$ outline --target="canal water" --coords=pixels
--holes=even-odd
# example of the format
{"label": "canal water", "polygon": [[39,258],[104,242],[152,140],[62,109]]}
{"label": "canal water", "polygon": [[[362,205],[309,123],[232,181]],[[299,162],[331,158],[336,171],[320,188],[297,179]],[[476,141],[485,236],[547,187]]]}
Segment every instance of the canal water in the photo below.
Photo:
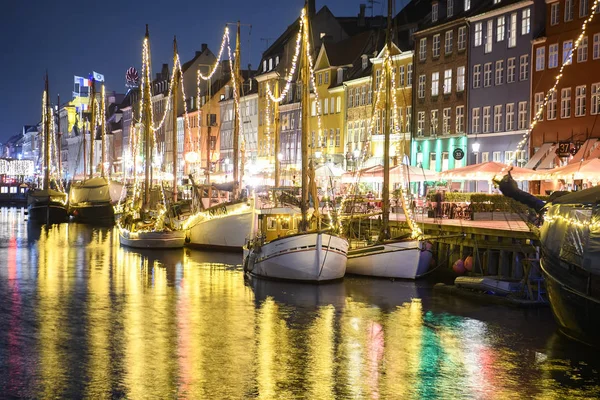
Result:
{"label": "canal water", "polygon": [[241,267],[241,255],[190,251],[137,251],[119,247],[116,230],[68,223],[48,228],[29,226],[18,209],[0,210],[0,398],[95,398],[294,399],[433,399],[596,398],[600,396],[599,353],[560,337],[549,310],[518,310],[478,304],[433,293],[431,282],[399,282],[348,277],[343,282],[320,286],[245,279]]}

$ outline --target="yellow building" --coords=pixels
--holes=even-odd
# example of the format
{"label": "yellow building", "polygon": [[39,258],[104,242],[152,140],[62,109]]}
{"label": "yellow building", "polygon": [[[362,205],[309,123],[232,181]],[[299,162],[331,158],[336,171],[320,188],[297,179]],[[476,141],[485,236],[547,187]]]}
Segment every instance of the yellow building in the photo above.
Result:
{"label": "yellow building", "polygon": [[[401,163],[404,156],[409,157],[410,153],[410,140],[412,105],[412,87],[413,51],[402,52],[396,45],[392,44],[392,88],[393,92],[391,110],[396,110],[396,115],[390,115],[390,122],[394,128],[392,129],[390,155],[394,160],[393,165]],[[362,124],[366,125],[368,131],[370,124],[372,134],[370,140],[370,157],[369,164],[383,163],[384,144],[384,132],[386,113],[386,90],[385,77],[383,72],[385,53],[385,47],[376,56],[370,59],[372,66],[371,80],[374,93],[372,101],[376,105],[367,107],[375,109],[375,115],[370,119],[372,115],[367,115],[367,120],[360,120],[360,132],[362,135]],[[356,104],[356,91],[354,100]]]}

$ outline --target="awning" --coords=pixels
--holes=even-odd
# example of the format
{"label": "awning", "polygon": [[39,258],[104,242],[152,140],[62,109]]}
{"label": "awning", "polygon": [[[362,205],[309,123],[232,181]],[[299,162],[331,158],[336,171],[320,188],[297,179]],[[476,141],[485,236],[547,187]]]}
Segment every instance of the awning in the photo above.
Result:
{"label": "awning", "polygon": [[595,143],[597,142],[597,139],[587,139],[583,144],[574,156],[569,162],[568,164],[572,164],[580,162],[584,160],[588,160],[590,158],[586,156],[592,151],[593,151]]}
{"label": "awning", "polygon": [[596,148],[591,151],[589,155],[586,159],[587,160],[598,158],[600,157],[600,146],[599,144]]}
{"label": "awning", "polygon": [[549,169],[553,168],[552,164],[553,162],[556,166],[560,165],[560,160],[557,155],[556,153],[557,145],[552,145],[551,149],[544,157],[540,162],[536,170]]}
{"label": "awning", "polygon": [[532,169],[536,169],[537,164],[541,161],[541,159],[547,155],[549,151],[555,152],[556,145],[549,143],[544,143],[540,148],[528,161],[524,168]]}

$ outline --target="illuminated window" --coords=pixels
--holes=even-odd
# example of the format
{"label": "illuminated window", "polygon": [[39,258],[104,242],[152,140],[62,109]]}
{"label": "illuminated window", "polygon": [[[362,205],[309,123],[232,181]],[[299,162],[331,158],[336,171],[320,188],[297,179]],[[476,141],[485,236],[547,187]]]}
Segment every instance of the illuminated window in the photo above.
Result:
{"label": "illuminated window", "polygon": [[459,51],[467,49],[466,48],[466,27],[463,26],[458,28],[458,49]]}
{"label": "illuminated window", "polygon": [[453,44],[453,31],[446,31],[445,34],[445,54],[449,54],[452,52]]}
{"label": "illuminated window", "polygon": [[536,71],[539,71],[544,70],[545,64],[545,46],[541,46],[541,47],[536,48]]}
{"label": "illuminated window", "polygon": [[522,35],[525,35],[530,33],[531,25],[531,10],[528,8],[522,11]]}
{"label": "illuminated window", "polygon": [[432,53],[432,57],[439,57],[440,55],[440,35],[438,34],[433,36]]}
{"label": "illuminated window", "polygon": [[586,86],[584,85],[582,86],[577,86],[576,89],[575,115],[576,117],[585,116],[586,112]]}
{"label": "illuminated window", "polygon": [[528,110],[527,102],[523,102],[519,102],[518,129],[521,130],[527,129],[528,124],[528,120],[527,116]]}
{"label": "illuminated window", "polygon": [[497,20],[496,41],[499,42],[504,40],[505,36],[505,18],[504,16],[500,16]]}
{"label": "illuminated window", "polygon": [[475,47],[481,46],[482,42],[482,24],[483,23],[479,22],[475,24],[474,44]]}
{"label": "illuminated window", "polygon": [[593,115],[596,115],[600,113],[600,83],[593,83],[591,86],[591,112],[589,112]]}
{"label": "illuminated window", "polygon": [[557,96],[556,91],[553,91],[551,95],[549,96],[547,106],[547,119],[550,120],[555,120],[557,117]]}
{"label": "illuminated window", "polygon": [[583,37],[577,50],[577,61],[578,63],[585,62],[587,61],[588,55],[588,39],[586,35],[585,37]]}
{"label": "illuminated window", "polygon": [[561,92],[561,118],[565,119],[566,118],[570,118],[571,116],[571,88],[563,88]]}
{"label": "illuminated window", "polygon": [[432,79],[431,92],[431,96],[438,96],[439,92],[439,72],[436,72],[432,73]]}

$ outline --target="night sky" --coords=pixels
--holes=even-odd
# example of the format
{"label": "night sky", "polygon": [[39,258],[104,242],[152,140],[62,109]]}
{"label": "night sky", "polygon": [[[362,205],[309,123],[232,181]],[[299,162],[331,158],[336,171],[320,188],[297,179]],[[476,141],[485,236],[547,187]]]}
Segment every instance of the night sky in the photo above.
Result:
{"label": "night sky", "polygon": [[[200,1],[196,0],[160,1],[155,0],[106,2],[29,0],[25,1],[3,1],[0,10],[0,47],[2,56],[0,66],[0,142],[21,131],[23,125],[36,124],[40,118],[44,71],[49,71],[51,100],[55,103],[57,94],[61,95],[61,104],[71,99],[74,75],[87,77],[92,71],[104,74],[108,92],[125,93],[125,72],[130,65],[140,70],[141,48],[146,23],[149,23],[153,69],[155,73],[163,63],[172,63],[172,35],[177,35],[179,50],[183,62],[190,60],[205,42],[216,55],[225,23],[239,21],[253,25],[251,31],[245,26],[242,30],[242,64],[247,65],[250,61],[255,69],[267,44],[260,38],[276,39],[300,13],[305,0],[240,0]],[[326,4],[336,16],[358,15],[360,4],[367,0],[316,0],[317,11]],[[386,1],[375,4],[375,14],[382,14]],[[179,7],[171,10],[170,5]],[[367,9],[368,17],[372,13]]]}

